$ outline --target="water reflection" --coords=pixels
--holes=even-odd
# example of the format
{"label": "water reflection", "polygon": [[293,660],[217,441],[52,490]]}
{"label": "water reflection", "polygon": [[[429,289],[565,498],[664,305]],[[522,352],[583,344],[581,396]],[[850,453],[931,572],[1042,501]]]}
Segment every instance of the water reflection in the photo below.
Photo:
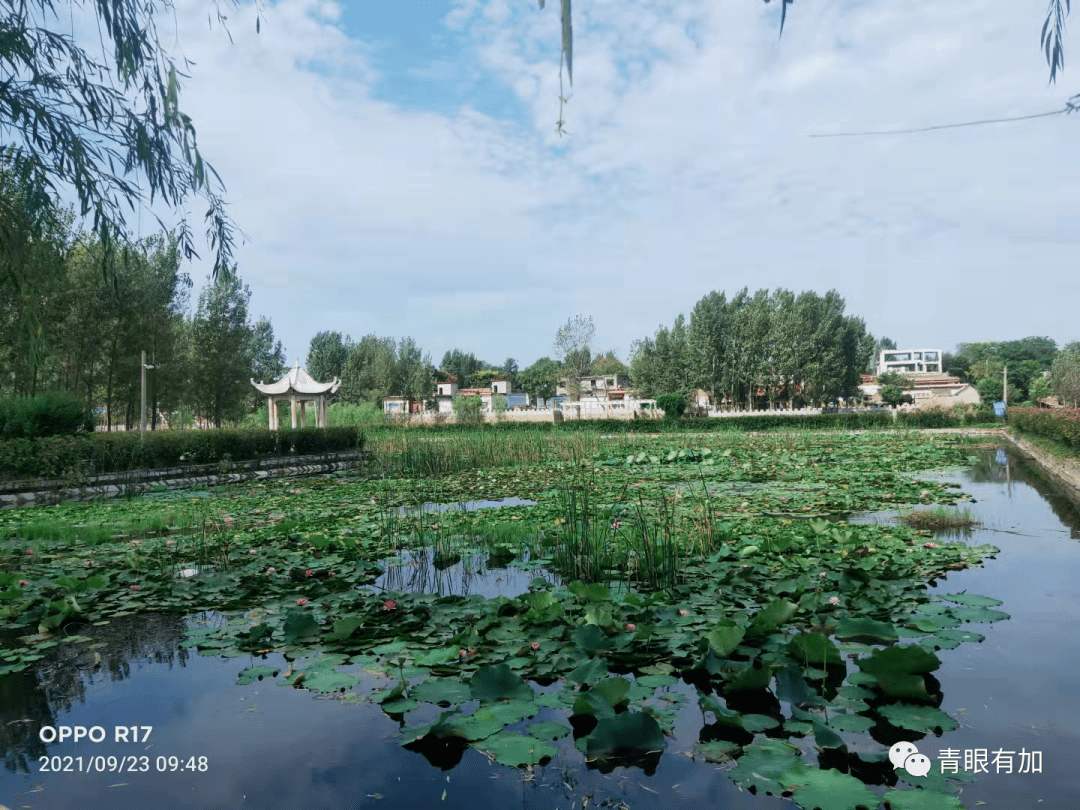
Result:
{"label": "water reflection", "polygon": [[[456,595],[465,596],[477,594],[488,598],[505,597],[512,598],[527,592],[532,578],[541,577],[556,585],[560,581],[557,576],[543,569],[526,570],[506,565],[510,560],[500,556],[468,553],[449,565],[439,564],[435,550],[429,548],[416,552],[404,551],[398,556],[382,562],[385,571],[372,586],[379,590],[419,594]],[[527,565],[531,560],[527,550],[520,560]]]}
{"label": "water reflection", "polygon": [[426,513],[440,513],[448,511],[472,511],[517,506],[529,506],[536,505],[537,501],[513,497],[499,500],[482,500],[461,502],[454,504],[424,503],[414,506],[404,506],[396,509],[395,514],[403,516],[420,516]]}
{"label": "water reflection", "polygon": [[[402,749],[397,740],[398,722],[370,703],[346,703],[279,686],[273,679],[238,687],[236,674],[255,663],[286,669],[283,656],[223,658],[197,656],[178,648],[187,622],[172,615],[119,618],[106,627],[78,628],[99,646],[59,645],[34,672],[0,678],[0,739],[8,768],[0,772],[0,805],[84,809],[247,807],[302,808],[366,806],[476,808],[494,806],[553,808],[622,801],[637,810],[712,807],[734,810],[792,807],[786,800],[741,791],[715,766],[678,755],[702,739],[724,740],[731,731],[703,723],[691,686],[672,687],[692,698],[679,714],[665,752],[645,768],[616,767],[608,775],[588,768],[569,740],[560,741],[560,757],[524,782],[520,771],[493,766],[472,748],[453,752],[454,768],[441,770],[447,759]],[[999,598],[1011,620],[968,627],[986,635],[986,641],[939,652],[942,664],[930,685],[936,702],[963,725],[946,736],[919,738],[919,749],[935,758],[944,749],[1040,749],[1044,754],[1043,774],[984,774],[962,794],[964,805],[1071,810],[1080,791],[1072,754],[1080,748],[1080,635],[1070,630],[1080,618],[1080,548],[1076,510],[1051,493],[1026,464],[990,451],[969,471],[952,475],[977,500],[965,505],[983,525],[971,531],[971,542],[996,544],[1003,552],[980,568],[953,572],[931,587],[942,594],[963,591]],[[112,744],[96,750],[41,744],[37,733],[44,725],[153,725],[152,755],[208,755],[211,774],[40,774],[35,758],[44,754],[129,753]],[[429,593],[455,592],[505,596],[525,589],[534,572],[492,565],[474,554],[439,572],[428,549],[379,581],[383,587]],[[897,730],[879,725],[847,753],[814,751],[812,737],[802,739],[809,760],[848,771],[877,786],[896,778],[881,755]],[[775,717],[780,704],[763,690],[755,695],[724,695],[727,706]],[[222,621],[211,614],[200,621]]]}
{"label": "water reflection", "polygon": [[0,677],[0,745],[5,753],[5,767],[10,770],[29,772],[32,762],[47,751],[39,736],[41,728],[56,725],[56,716],[71,712],[75,706],[91,700],[103,684],[125,681],[131,677],[133,668],[143,664],[154,664],[169,668],[185,666],[192,652],[178,646],[190,621],[179,615],[148,614],[113,619],[107,626],[70,626],[66,629],[94,639],[91,643],[60,644],[48,650],[42,662],[36,669]]}

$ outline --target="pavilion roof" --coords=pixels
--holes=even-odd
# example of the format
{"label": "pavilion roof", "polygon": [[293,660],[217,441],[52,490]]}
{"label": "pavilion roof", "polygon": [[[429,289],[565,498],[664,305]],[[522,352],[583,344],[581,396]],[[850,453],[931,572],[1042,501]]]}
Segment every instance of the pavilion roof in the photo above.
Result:
{"label": "pavilion roof", "polygon": [[267,384],[261,382],[257,383],[251,378],[251,384],[261,393],[265,395],[279,395],[292,393],[307,394],[335,393],[340,386],[340,381],[337,377],[333,381],[326,383],[316,382],[297,362],[294,368],[289,371],[286,375],[276,382]]}

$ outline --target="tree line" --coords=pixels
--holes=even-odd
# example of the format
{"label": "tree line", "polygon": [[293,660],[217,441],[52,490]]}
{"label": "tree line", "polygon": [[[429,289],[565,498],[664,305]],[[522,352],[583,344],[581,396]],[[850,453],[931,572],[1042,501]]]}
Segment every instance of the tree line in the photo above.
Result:
{"label": "tree line", "polygon": [[0,273],[0,395],[24,397],[47,391],[64,391],[81,397],[88,418],[107,426],[137,427],[140,418],[142,351],[147,359],[147,413],[152,428],[163,414],[172,426],[190,423],[196,414],[215,425],[239,421],[258,404],[249,378],[277,379],[285,372],[284,353],[268,318],[250,321],[250,292],[235,270],[220,274],[199,293],[194,312],[190,311],[192,280],[181,268],[184,253],[177,234],[169,232],[131,240],[121,249],[109,249],[95,233],[74,229],[72,213],[50,203],[46,228],[20,229],[18,220],[27,191],[9,175],[0,175],[0,196],[6,232],[20,235],[20,259],[31,264],[20,273]]}
{"label": "tree line", "polygon": [[635,342],[631,354],[630,371],[634,386],[644,398],[673,392],[688,395],[697,388],[708,392],[713,404],[727,409],[773,407],[783,402],[787,407],[818,406],[857,396],[860,376],[870,368],[878,344],[861,318],[845,314],[845,300],[833,289],[822,296],[810,290],[797,295],[786,289],[760,290],[751,295],[746,287],[728,299],[725,293],[713,291],[697,301],[688,320],[681,313],[670,328],[662,326],[651,336]]}

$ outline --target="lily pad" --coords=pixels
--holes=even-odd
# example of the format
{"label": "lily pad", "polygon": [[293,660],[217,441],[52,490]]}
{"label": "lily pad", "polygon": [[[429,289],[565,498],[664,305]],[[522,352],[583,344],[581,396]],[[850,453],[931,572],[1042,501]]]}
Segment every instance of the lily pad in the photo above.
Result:
{"label": "lily pad", "polygon": [[241,671],[236,684],[242,685],[249,684],[267,678],[272,678],[277,676],[279,669],[266,666],[252,666]]}
{"label": "lily pad", "polygon": [[491,702],[499,700],[527,700],[533,697],[534,692],[523,679],[504,664],[482,666],[475,672],[470,680],[470,686],[472,697],[483,702]]}
{"label": "lily pad", "polygon": [[511,732],[503,732],[487,738],[478,747],[495,757],[500,764],[513,767],[538,765],[544,760],[554,757],[558,750],[548,741]]}
{"label": "lily pad", "polygon": [[900,703],[880,707],[878,711],[888,722],[897,727],[921,732],[938,734],[954,730],[959,727],[958,723],[946,713],[933,707]]}
{"label": "lily pad", "polygon": [[605,758],[617,755],[639,755],[663,751],[666,745],[663,733],[658,723],[650,714],[643,712],[625,712],[614,716],[599,720],[596,727],[586,738],[586,754],[590,757]]}
{"label": "lily pad", "polygon": [[781,781],[786,789],[792,790],[792,798],[803,810],[872,810],[880,805],[880,797],[872,791],[860,779],[833,769],[825,770],[801,764],[781,777]]}

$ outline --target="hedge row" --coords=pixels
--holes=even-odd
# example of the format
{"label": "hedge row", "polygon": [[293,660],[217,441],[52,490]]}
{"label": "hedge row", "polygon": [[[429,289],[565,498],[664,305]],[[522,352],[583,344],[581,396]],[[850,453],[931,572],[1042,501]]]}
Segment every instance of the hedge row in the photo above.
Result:
{"label": "hedge row", "polygon": [[496,431],[596,431],[615,434],[624,433],[755,431],[804,429],[811,430],[836,429],[845,430],[902,427],[921,428],[956,427],[994,423],[993,411],[989,406],[979,405],[945,410],[898,412],[894,421],[892,410],[876,410],[847,413],[806,414],[764,413],[725,417],[686,417],[679,419],[592,419],[570,420],[559,423],[510,421],[477,425],[463,425],[451,423],[415,426],[406,428],[387,426],[386,430],[407,429],[413,431],[452,432]]}
{"label": "hedge row", "polygon": [[71,435],[84,428],[92,429],[92,422],[89,427],[85,401],[77,395],[67,392],[48,392],[37,396],[0,399],[0,439],[15,438],[36,438],[58,435]]}
{"label": "hedge row", "polygon": [[1080,452],[1080,408],[1047,409],[1034,407],[1013,407],[1008,409],[1008,417],[1011,425],[1021,431],[1041,436],[1059,442],[1074,451]]}
{"label": "hedge row", "polygon": [[8,480],[28,478],[60,478],[147,469],[248,460],[266,457],[313,454],[363,449],[364,437],[357,426],[270,431],[264,430],[176,430],[152,431],[142,436],[138,433],[82,433],[72,436],[29,439],[11,439],[0,441],[0,477]]}

